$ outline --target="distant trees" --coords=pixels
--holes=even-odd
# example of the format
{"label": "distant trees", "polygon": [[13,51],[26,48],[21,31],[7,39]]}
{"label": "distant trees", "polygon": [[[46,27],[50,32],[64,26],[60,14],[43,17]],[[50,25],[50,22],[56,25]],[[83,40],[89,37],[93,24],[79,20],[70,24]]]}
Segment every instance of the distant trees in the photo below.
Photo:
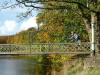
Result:
{"label": "distant trees", "polygon": [[19,33],[8,38],[7,43],[16,44],[27,44],[25,43],[29,44],[27,43],[33,43],[33,42],[35,35],[34,33],[36,32],[36,29],[32,27],[32,28],[27,29],[29,30],[19,32]]}
{"label": "distant trees", "polygon": [[7,42],[8,37],[6,36],[0,36],[0,44],[6,44]]}

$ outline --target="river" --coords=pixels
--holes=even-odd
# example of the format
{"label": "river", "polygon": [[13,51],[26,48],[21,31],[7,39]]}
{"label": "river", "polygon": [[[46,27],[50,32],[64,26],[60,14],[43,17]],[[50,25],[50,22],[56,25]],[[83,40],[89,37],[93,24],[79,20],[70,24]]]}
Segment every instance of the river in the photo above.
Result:
{"label": "river", "polygon": [[35,60],[34,63],[31,59],[30,61],[31,58],[29,57],[24,57],[14,56],[0,56],[0,75],[35,75],[34,72],[34,64]]}
{"label": "river", "polygon": [[[74,73],[76,73],[77,70],[78,73],[83,70],[83,66],[82,68],[81,64],[79,64],[79,59],[76,63],[76,60],[75,63],[70,63],[74,61],[68,62],[68,63],[63,65],[63,67],[60,66],[60,67],[55,66],[56,68],[56,72],[55,69],[52,67],[51,66],[49,63],[51,62],[44,63],[44,66],[43,63],[37,63],[37,59],[38,58],[34,59],[34,56],[17,56],[13,55],[15,56],[8,55],[4,56],[6,55],[2,55],[1,57],[0,55],[0,75],[70,75],[68,74],[73,75],[78,75]],[[59,68],[62,67],[61,68],[59,71],[58,68]],[[76,65],[77,63],[77,67]]]}
{"label": "river", "polygon": [[[50,64],[46,65],[42,65],[41,62],[39,65],[36,61],[36,58],[34,61],[33,57],[35,56],[17,56],[5,55],[7,56],[3,55],[1,56],[0,57],[0,75],[58,75],[58,73],[56,73],[53,69],[52,71],[50,66],[49,68]],[[59,74],[62,75],[64,74]]]}

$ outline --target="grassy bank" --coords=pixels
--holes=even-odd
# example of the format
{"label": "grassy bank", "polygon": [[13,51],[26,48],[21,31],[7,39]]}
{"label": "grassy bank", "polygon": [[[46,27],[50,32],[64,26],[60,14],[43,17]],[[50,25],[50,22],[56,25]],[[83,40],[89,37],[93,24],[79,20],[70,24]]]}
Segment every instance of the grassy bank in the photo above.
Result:
{"label": "grassy bank", "polygon": [[70,62],[70,64],[68,65],[70,65],[67,69],[67,75],[100,75],[100,67],[93,67],[83,68],[85,67],[84,62],[85,61],[81,60],[77,59],[77,60]]}

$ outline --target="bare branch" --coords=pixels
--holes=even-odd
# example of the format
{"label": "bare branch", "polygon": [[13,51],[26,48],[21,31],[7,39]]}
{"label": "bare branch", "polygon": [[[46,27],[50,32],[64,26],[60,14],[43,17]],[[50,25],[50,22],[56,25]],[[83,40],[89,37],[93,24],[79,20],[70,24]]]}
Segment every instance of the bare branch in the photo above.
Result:
{"label": "bare branch", "polygon": [[[36,4],[41,3],[47,3],[54,0],[35,0],[37,1],[33,0],[32,1],[28,0],[30,1],[25,0],[19,1],[20,0],[15,0],[19,3],[22,3],[23,4],[27,7],[31,7],[41,9],[51,9],[49,10],[54,9],[65,9],[63,8],[68,9],[65,7],[61,8],[63,7],[59,6],[55,8],[47,8],[39,7],[32,5],[28,5],[25,3],[38,3]],[[98,12],[98,11],[91,9],[85,5],[79,2],[75,1],[65,0],[67,1],[59,0],[55,0],[55,3],[56,2],[68,3],[72,4],[76,4],[90,11],[94,12]]]}
{"label": "bare branch", "polygon": [[27,9],[29,10],[23,13],[21,13],[18,15],[16,16],[20,18],[20,20],[22,20],[28,17],[28,16],[32,16],[32,11],[35,9],[34,8],[30,9]]}
{"label": "bare branch", "polygon": [[2,10],[3,9],[12,8],[20,4],[18,3],[16,4],[15,4],[7,6],[2,6],[0,9]]}
{"label": "bare branch", "polygon": [[34,6],[36,5],[31,3],[38,3],[43,2],[41,3],[50,2],[48,1],[22,1],[16,0],[18,3],[26,5],[24,6],[26,7],[30,7],[38,9],[44,9],[53,10],[64,9],[68,9],[68,7],[64,6],[57,6],[53,5],[53,8],[48,7],[36,6]]}

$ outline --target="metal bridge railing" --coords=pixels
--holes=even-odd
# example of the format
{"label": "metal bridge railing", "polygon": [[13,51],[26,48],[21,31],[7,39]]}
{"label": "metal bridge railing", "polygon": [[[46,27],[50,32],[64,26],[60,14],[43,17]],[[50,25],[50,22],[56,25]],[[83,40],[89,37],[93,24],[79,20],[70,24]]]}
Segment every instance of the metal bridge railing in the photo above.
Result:
{"label": "metal bridge railing", "polygon": [[82,44],[80,47],[78,44],[74,43],[34,43],[32,44],[0,44],[0,51],[1,55],[3,53],[29,53],[36,52],[34,53],[41,52],[89,52],[90,50],[90,43],[82,43]]}

